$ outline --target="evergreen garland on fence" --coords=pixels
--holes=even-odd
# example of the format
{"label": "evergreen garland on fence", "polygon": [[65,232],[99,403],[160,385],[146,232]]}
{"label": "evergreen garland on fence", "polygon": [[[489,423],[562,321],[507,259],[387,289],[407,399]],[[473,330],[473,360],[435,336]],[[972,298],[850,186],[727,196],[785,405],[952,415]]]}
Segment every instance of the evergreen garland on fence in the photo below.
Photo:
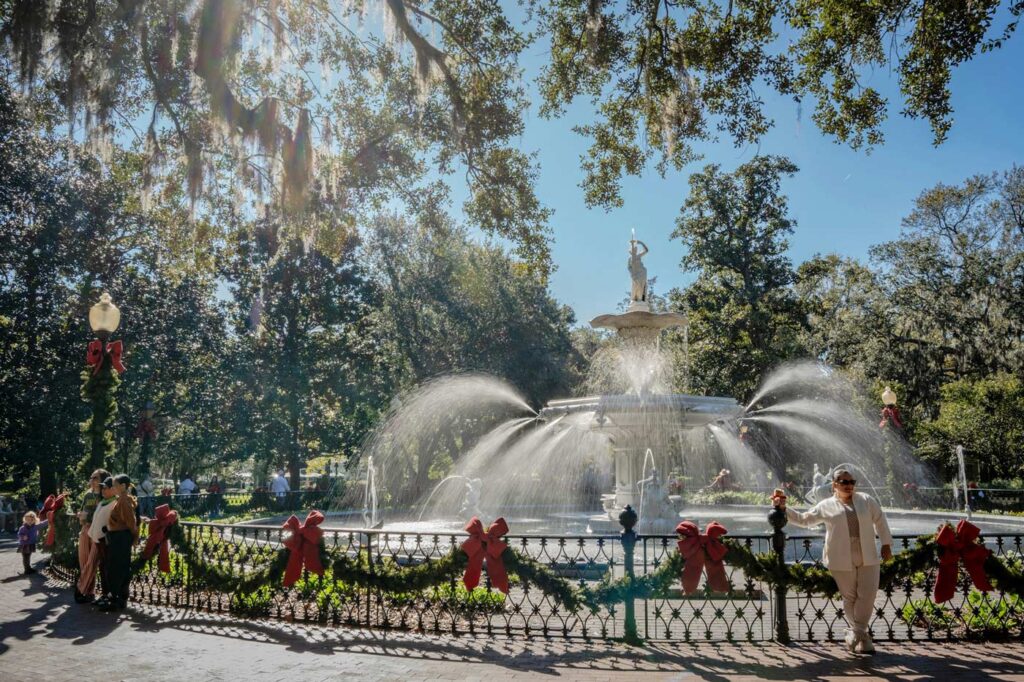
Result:
{"label": "evergreen garland on fence", "polygon": [[[654,572],[641,576],[624,576],[614,580],[608,572],[596,586],[576,585],[574,581],[561,577],[550,567],[509,547],[501,555],[508,574],[517,577],[524,587],[533,586],[569,612],[592,611],[624,602],[628,599],[670,598],[685,565],[685,559],[677,552],[670,553]],[[319,550],[321,563],[332,579],[354,587],[374,589],[389,593],[416,592],[450,583],[458,579],[468,564],[468,556],[458,546],[439,558],[404,567],[391,560],[370,563],[368,550],[361,550],[353,556],[328,549],[321,539]],[[174,554],[171,561],[179,561],[186,565],[190,582],[227,594],[249,594],[265,586],[278,590],[289,558],[289,550],[283,547],[264,553],[266,559],[250,570],[236,569],[237,561],[208,561],[188,539],[182,527],[176,524],[169,528],[167,537]],[[790,590],[806,594],[834,595],[839,591],[828,569],[798,563],[781,565],[773,553],[756,553],[736,540],[723,538],[726,549],[725,563],[741,570],[748,580],[761,581],[773,586],[784,584]],[[937,565],[937,546],[934,536],[919,536],[911,547],[881,563],[880,586],[883,590]],[[1020,560],[1000,558],[992,554],[987,559],[984,568],[995,588],[1004,593],[1024,597],[1024,568]],[[62,546],[65,551],[55,552],[54,561],[61,565],[76,563],[67,548],[74,543],[72,515],[58,515],[55,549]],[[133,575],[145,570],[156,555],[145,560],[140,553],[132,562],[131,571]],[[257,557],[261,553],[253,552],[246,556]]]}

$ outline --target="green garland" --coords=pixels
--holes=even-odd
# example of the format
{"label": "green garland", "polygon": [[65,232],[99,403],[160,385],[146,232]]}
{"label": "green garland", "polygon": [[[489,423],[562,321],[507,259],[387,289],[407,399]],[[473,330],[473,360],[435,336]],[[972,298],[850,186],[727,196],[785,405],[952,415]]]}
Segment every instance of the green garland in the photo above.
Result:
{"label": "green garland", "polygon": [[[641,576],[627,575],[613,580],[609,571],[596,586],[577,585],[540,562],[509,547],[501,555],[509,576],[518,579],[525,589],[532,585],[572,614],[588,608],[591,612],[632,599],[669,598],[686,562],[679,552],[672,552],[654,572]],[[242,554],[228,550],[229,542],[214,538],[197,546],[189,542],[180,524],[169,527],[167,538],[174,552],[172,559],[187,568],[189,582],[228,594],[245,595],[264,589],[279,590],[289,556],[288,548],[250,548]],[[441,557],[405,567],[392,560],[371,563],[367,549],[353,555],[328,550],[321,539],[319,546],[320,562],[330,573],[329,578],[355,588],[369,588],[392,594],[418,592],[454,582],[468,565],[468,556],[457,546]],[[734,539],[722,539],[726,548],[725,563],[741,570],[746,578],[802,593],[832,596],[839,591],[827,568],[797,564],[780,565],[774,553],[757,553]],[[937,565],[938,547],[933,536],[919,536],[912,546],[881,564],[879,586],[885,589]],[[999,558],[990,554],[983,567],[997,591],[1012,595],[1024,596],[1024,568],[1019,560]],[[69,560],[73,536],[71,515],[59,515],[59,522],[55,517],[56,547],[62,547],[61,558]],[[131,564],[132,575],[146,570],[154,558],[144,559],[140,553]],[[211,561],[199,552],[213,545],[219,561]],[[248,571],[237,566],[255,563]]]}

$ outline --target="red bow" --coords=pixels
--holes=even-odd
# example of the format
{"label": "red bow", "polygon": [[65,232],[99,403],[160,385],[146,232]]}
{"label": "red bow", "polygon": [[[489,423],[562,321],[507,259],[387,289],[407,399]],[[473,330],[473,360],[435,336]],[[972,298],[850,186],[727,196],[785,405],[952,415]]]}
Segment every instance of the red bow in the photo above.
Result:
{"label": "red bow", "polygon": [[891,420],[893,426],[898,429],[902,429],[903,425],[901,421],[899,411],[896,406],[884,406],[881,412],[881,416],[882,418],[879,424],[879,428],[883,428],[887,426]]}
{"label": "red bow", "polygon": [[[98,373],[101,367],[104,354],[104,349],[103,342],[99,340],[93,340],[88,344],[86,362],[93,368],[92,372],[94,375]],[[106,354],[110,357],[112,366],[119,374],[123,374],[126,370],[121,360],[123,352],[123,344],[121,340],[106,343],[105,350]]]}
{"label": "red bow", "polygon": [[65,500],[65,494],[61,494],[57,496],[50,494],[45,501],[40,514],[45,517],[48,523],[47,533],[44,542],[45,546],[53,546],[55,539],[55,532],[53,520],[54,513],[62,508]]}
{"label": "red bow", "polygon": [[149,521],[148,527],[149,531],[147,541],[143,551],[143,556],[147,560],[152,556],[153,552],[159,548],[158,563],[159,571],[167,573],[170,569],[167,534],[171,526],[177,523],[178,517],[177,512],[170,509],[169,505],[163,504],[155,508],[155,517]]}
{"label": "red bow", "polygon": [[283,528],[291,531],[291,536],[283,541],[283,545],[290,550],[283,583],[286,587],[294,584],[301,576],[303,568],[322,576],[324,572],[319,553],[319,543],[324,532],[318,527],[325,519],[324,515],[316,510],[311,510],[304,523],[300,523],[297,517],[293,515],[283,524]]}
{"label": "red bow", "polygon": [[139,423],[134,433],[135,437],[141,440],[147,437],[151,439],[157,439],[157,432],[155,424],[151,419],[143,418]]}
{"label": "red bow", "polygon": [[460,547],[470,557],[462,580],[467,590],[473,590],[479,583],[484,560],[487,559],[487,569],[492,585],[507,595],[509,588],[507,573],[501,556],[508,545],[500,539],[508,533],[509,528],[503,517],[496,519],[485,532],[482,523],[478,517],[473,517],[463,529],[471,536]]}
{"label": "red bow", "polygon": [[954,531],[950,525],[944,525],[936,535],[936,542],[939,547],[939,567],[935,588],[934,599],[936,603],[943,603],[953,597],[958,579],[958,564],[961,559],[975,586],[980,590],[986,592],[993,589],[985,574],[984,563],[992,552],[975,542],[980,534],[980,528],[965,520],[961,520]]}
{"label": "red bow", "polygon": [[683,521],[676,527],[676,533],[683,536],[678,542],[678,548],[681,555],[686,560],[681,577],[684,592],[689,595],[696,591],[702,574],[706,567],[708,584],[715,592],[727,592],[730,588],[724,565],[724,558],[728,550],[718,537],[727,533],[727,529],[716,521],[709,522],[705,530],[705,534],[700,534],[698,526],[691,521]]}

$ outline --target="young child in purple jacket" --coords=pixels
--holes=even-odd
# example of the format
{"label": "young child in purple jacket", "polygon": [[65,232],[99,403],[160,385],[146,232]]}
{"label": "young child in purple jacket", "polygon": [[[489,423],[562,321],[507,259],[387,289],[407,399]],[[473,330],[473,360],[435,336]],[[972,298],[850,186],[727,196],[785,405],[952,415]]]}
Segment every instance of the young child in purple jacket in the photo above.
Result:
{"label": "young child in purple jacket", "polygon": [[23,524],[18,531],[18,552],[22,554],[23,562],[23,574],[26,575],[36,573],[36,569],[32,568],[30,559],[36,548],[39,530],[47,524],[45,520],[40,522],[35,512],[29,511],[23,516]]}

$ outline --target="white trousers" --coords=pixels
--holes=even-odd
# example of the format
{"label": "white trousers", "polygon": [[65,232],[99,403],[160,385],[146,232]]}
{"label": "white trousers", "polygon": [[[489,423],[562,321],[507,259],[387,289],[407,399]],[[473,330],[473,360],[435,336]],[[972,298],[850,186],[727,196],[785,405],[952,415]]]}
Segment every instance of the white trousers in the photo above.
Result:
{"label": "white trousers", "polygon": [[831,573],[843,598],[845,617],[856,635],[860,636],[866,636],[873,611],[875,598],[879,587],[880,565],[876,564],[869,566],[859,566],[852,570],[832,570]]}

